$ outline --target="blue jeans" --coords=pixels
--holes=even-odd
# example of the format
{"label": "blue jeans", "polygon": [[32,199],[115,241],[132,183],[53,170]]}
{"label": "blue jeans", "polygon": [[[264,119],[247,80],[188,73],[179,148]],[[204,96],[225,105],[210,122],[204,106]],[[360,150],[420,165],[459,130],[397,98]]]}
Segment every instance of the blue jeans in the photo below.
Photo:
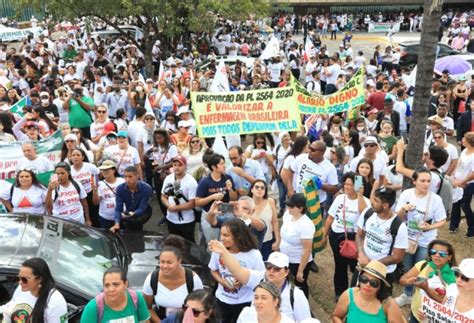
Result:
{"label": "blue jeans", "polygon": [[285,201],[286,203],[287,193],[288,189],[287,191],[286,185],[285,185],[280,177],[278,177],[277,182],[278,187],[279,197],[280,210],[285,210],[286,206]]}
{"label": "blue jeans", "polygon": [[471,206],[472,197],[474,193],[474,183],[472,183],[467,185],[464,189],[463,196],[461,200],[453,204],[452,208],[450,224],[449,229],[454,230],[458,228],[461,220],[461,208],[464,212],[468,229],[467,234],[470,235],[474,235],[474,215]]}
{"label": "blue jeans", "polygon": [[[424,247],[418,246],[417,250],[415,254],[410,254],[406,253],[405,252],[404,263],[405,272],[409,271],[416,263],[422,260],[426,259],[428,251],[427,247]],[[413,286],[406,286],[404,291],[407,296],[412,296],[413,294]]]}

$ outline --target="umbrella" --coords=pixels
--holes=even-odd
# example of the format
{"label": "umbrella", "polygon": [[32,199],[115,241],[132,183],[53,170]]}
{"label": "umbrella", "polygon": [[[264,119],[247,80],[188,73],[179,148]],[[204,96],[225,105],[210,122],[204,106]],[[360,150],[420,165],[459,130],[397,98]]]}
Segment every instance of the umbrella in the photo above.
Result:
{"label": "umbrella", "polygon": [[471,70],[472,68],[471,64],[465,60],[454,55],[452,56],[447,56],[436,60],[434,69],[436,73],[442,74],[443,70],[448,70],[451,75],[456,75],[463,74]]}

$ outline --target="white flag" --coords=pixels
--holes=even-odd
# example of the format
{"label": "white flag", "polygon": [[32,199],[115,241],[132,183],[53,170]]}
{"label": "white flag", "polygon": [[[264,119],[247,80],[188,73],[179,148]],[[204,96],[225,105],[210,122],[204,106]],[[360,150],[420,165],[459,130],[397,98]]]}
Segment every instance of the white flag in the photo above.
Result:
{"label": "white flag", "polygon": [[310,57],[316,54],[315,52],[315,48],[313,43],[308,35],[306,38],[305,45],[305,50],[304,59],[308,62]]}
{"label": "white flag", "polygon": [[[212,83],[210,88],[210,92],[228,92],[230,91],[227,73],[225,64],[222,58],[217,67],[216,71],[215,76]],[[229,147],[236,145],[240,146],[241,144],[240,135],[229,135],[225,136],[228,148]],[[225,155],[227,159],[228,155],[227,149]]]}
{"label": "white flag", "polygon": [[145,103],[144,107],[148,113],[150,113],[154,115],[154,113],[149,99],[148,94],[145,99]]}
{"label": "white flag", "polygon": [[164,67],[163,62],[164,61],[160,60],[159,72],[158,81],[161,81],[164,77]]}
{"label": "white flag", "polygon": [[280,45],[278,39],[274,36],[272,36],[272,37],[262,53],[260,57],[260,59],[264,60],[268,59],[272,57],[278,56],[280,51]]}

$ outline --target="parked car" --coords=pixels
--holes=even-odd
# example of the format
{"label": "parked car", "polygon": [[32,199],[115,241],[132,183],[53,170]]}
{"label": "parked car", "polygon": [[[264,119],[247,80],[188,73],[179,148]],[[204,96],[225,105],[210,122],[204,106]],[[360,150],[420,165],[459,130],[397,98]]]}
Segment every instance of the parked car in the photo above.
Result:
{"label": "parked car", "polygon": [[[418,60],[418,53],[420,46],[420,41],[412,41],[410,42],[405,42],[399,44],[401,56],[400,62],[400,66],[413,66],[417,64]],[[458,55],[462,53],[454,49],[448,45],[443,43],[438,43],[439,49],[438,58],[447,56],[452,55]]]}
{"label": "parked car", "polygon": [[[73,222],[47,216],[40,216],[25,214],[1,214],[0,219],[0,306],[11,300],[14,291],[18,285],[17,278],[21,264],[27,259],[34,257],[40,257],[46,260],[51,270],[59,289],[67,301],[70,317],[68,322],[75,322],[80,316],[83,306],[96,295],[102,291],[102,277],[106,269],[112,266],[119,266],[127,272],[130,288],[141,290],[147,274],[154,270],[158,264],[158,260],[165,236],[150,232],[127,232],[122,236],[111,232],[86,226]],[[188,241],[182,261],[184,266],[192,268],[201,278],[205,286],[213,289],[214,283],[207,265],[209,261],[209,255],[207,251]]]}

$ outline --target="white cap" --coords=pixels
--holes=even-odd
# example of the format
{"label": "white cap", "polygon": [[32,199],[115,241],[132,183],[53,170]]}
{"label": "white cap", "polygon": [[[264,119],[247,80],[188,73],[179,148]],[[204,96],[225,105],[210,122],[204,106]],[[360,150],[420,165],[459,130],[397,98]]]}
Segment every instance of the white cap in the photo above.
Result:
{"label": "white cap", "polygon": [[64,139],[64,141],[73,140],[77,142],[77,136],[75,134],[69,133],[71,134],[66,135]]}
{"label": "white cap", "polygon": [[43,92],[40,92],[40,97],[43,96],[48,96],[49,98],[49,93],[45,91],[41,91]]}
{"label": "white cap", "polygon": [[187,128],[185,127],[190,127],[190,123],[189,125],[188,121],[184,120],[182,120],[178,122],[178,128],[184,127]]}
{"label": "white cap", "polygon": [[458,267],[454,267],[453,270],[456,270],[460,272],[465,276],[471,279],[474,279],[474,258],[467,258],[462,260]]}
{"label": "white cap", "polygon": [[266,263],[269,263],[277,267],[282,268],[289,267],[289,258],[286,254],[279,252],[276,251],[276,252],[271,253]]}
{"label": "white cap", "polygon": [[377,141],[376,137],[372,136],[367,136],[365,141],[364,144],[369,144],[373,143],[378,144],[378,139]]}
{"label": "white cap", "polygon": [[189,113],[190,111],[188,107],[189,106],[181,106],[179,109],[178,107],[177,116],[179,116],[184,113]]}

